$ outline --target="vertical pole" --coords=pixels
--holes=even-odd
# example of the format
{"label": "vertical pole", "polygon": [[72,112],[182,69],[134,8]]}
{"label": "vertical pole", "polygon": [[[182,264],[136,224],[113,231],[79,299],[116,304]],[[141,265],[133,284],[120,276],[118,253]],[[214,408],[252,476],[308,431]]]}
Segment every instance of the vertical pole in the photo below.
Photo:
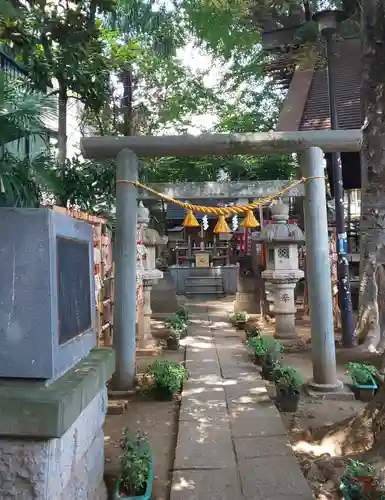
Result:
{"label": "vertical pole", "polygon": [[[353,347],[354,339],[354,322],[351,298],[349,264],[346,254],[347,238],[345,222],[344,194],[341,157],[340,153],[331,153],[331,159],[333,174],[333,178],[336,218],[337,247],[338,261],[337,265],[338,281],[339,303],[341,314],[342,335],[343,345],[348,348]],[[338,130],[338,118],[336,105],[337,103],[335,69],[337,64],[334,43],[335,28],[327,28],[322,31],[326,41],[326,51],[328,83],[331,130]]]}
{"label": "vertical pole", "polygon": [[138,159],[132,151],[125,149],[120,152],[117,157],[116,186],[116,219],[115,242],[115,297],[113,346],[116,352],[116,369],[113,380],[114,390],[123,391],[134,388],[136,372],[136,252],[137,216],[137,200],[136,187],[129,183],[119,182],[120,181],[136,181],[138,176]]}
{"label": "vertical pole", "polygon": [[302,153],[300,158],[302,174],[309,179],[305,184],[305,199],[304,203],[306,247],[306,256],[308,295],[310,311],[312,342],[313,370],[313,379],[309,385],[313,389],[326,392],[338,390],[343,386],[337,379],[333,320],[328,239],[328,233],[323,153],[321,149],[314,147]]}

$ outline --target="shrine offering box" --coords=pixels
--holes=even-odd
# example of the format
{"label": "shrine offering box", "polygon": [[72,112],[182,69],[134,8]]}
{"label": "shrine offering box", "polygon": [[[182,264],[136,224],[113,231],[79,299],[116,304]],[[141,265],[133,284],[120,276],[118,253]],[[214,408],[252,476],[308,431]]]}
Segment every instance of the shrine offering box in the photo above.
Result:
{"label": "shrine offering box", "polygon": [[91,225],[48,209],[0,208],[0,340],[0,377],[54,380],[63,374],[88,354],[96,343],[94,324],[95,318],[95,306],[93,260],[93,234]]}

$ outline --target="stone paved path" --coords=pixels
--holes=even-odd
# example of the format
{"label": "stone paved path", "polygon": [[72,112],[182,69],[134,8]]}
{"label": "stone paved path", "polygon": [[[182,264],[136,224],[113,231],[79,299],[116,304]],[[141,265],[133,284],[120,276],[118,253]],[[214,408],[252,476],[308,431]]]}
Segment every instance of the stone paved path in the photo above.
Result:
{"label": "stone paved path", "polygon": [[186,362],[189,372],[189,380],[185,382],[182,398],[178,438],[174,465],[171,500],[309,500],[313,498],[307,482],[303,476],[287,442],[287,436],[278,411],[267,394],[264,382],[248,357],[247,352],[233,328],[228,324],[226,312],[220,302],[199,304],[195,301],[188,304],[190,324],[187,345]]}

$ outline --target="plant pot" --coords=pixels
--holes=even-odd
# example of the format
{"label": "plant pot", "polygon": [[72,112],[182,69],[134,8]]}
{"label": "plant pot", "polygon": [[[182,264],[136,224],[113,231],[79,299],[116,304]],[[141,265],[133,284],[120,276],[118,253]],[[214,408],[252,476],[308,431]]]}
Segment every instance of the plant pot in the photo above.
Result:
{"label": "plant pot", "polygon": [[124,496],[120,491],[120,487],[121,483],[120,480],[117,480],[115,487],[113,499],[116,500],[150,500],[152,494],[152,490],[154,478],[155,461],[153,456],[151,460],[148,476],[148,479],[145,492],[143,495],[133,496]]}
{"label": "plant pot", "polygon": [[255,365],[260,366],[263,364],[264,357],[260,355],[253,354],[253,361]]}
{"label": "plant pot", "polygon": [[247,322],[245,321],[237,321],[236,324],[236,329],[242,331],[240,330],[245,330],[246,328],[246,326]]}
{"label": "plant pot", "polygon": [[274,381],[274,372],[275,368],[272,366],[264,364],[262,364],[262,376],[265,380],[270,381]]}
{"label": "plant pot", "polygon": [[277,396],[276,400],[279,405],[281,412],[297,412],[300,399],[300,393],[290,393],[280,390],[282,391],[277,391]]}
{"label": "plant pot", "polygon": [[172,401],[173,399],[173,393],[168,390],[168,389],[161,387],[157,387],[155,386],[152,391],[153,396],[155,400],[162,401]]}
{"label": "plant pot", "polygon": [[360,400],[364,402],[369,402],[374,396],[375,392],[378,388],[376,384],[372,384],[374,385],[355,385],[353,390],[355,395],[356,399]]}
{"label": "plant pot", "polygon": [[180,347],[180,343],[179,339],[171,337],[167,338],[167,349],[169,350],[178,351],[179,347]]}
{"label": "plant pot", "polygon": [[180,338],[182,339],[186,337],[187,337],[187,332],[188,330],[187,325],[184,330],[181,331],[181,335]]}

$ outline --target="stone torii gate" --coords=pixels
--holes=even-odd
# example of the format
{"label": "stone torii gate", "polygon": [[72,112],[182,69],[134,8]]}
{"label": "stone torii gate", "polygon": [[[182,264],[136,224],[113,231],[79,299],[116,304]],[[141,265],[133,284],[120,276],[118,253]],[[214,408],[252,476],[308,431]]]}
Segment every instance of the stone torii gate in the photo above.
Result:
{"label": "stone torii gate", "polygon": [[312,338],[313,380],[309,383],[313,389],[326,392],[339,390],[343,384],[337,379],[331,292],[323,153],[332,152],[356,152],[361,150],[362,135],[360,130],[341,130],[335,131],[300,132],[280,132],[191,136],[93,137],[81,139],[81,149],[84,157],[97,159],[116,158],[117,165],[116,180],[115,290],[114,345],[116,352],[116,371],[114,377],[114,389],[124,391],[133,387],[136,373],[135,344],[136,274],[137,190],[129,181],[137,181],[139,164],[138,157],[235,155],[239,154],[262,155],[292,153],[300,153],[301,174],[308,179],[305,183],[305,229],[307,252],[307,271]]}

